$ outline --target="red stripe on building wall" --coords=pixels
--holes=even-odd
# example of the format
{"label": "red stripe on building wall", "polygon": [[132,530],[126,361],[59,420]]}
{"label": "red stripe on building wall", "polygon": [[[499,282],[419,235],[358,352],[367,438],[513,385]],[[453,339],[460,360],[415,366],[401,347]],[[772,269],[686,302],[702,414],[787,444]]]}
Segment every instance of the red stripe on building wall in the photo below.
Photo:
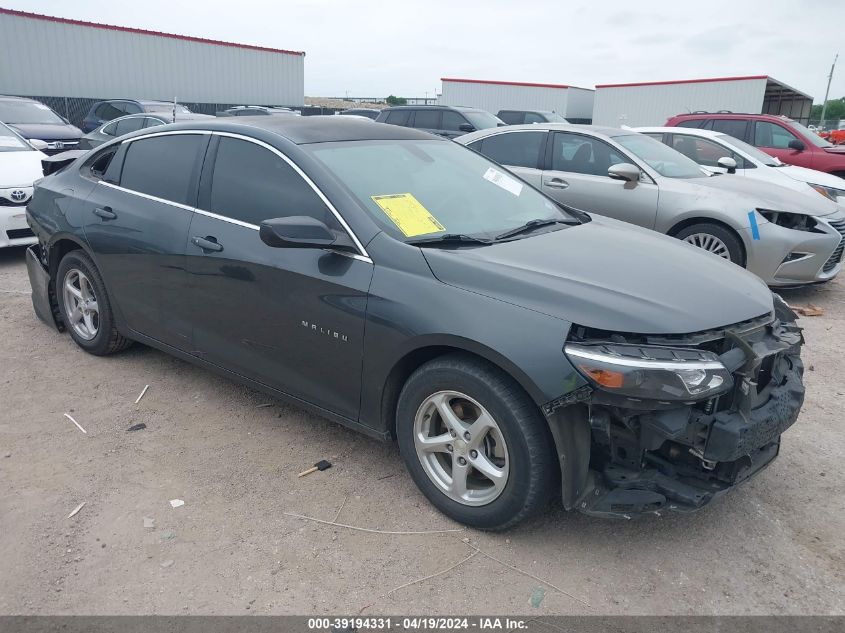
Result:
{"label": "red stripe on building wall", "polygon": [[134,28],[117,26],[56,17],[8,9],[0,8],[0,14],[65,24],[115,31],[167,38],[198,43],[230,47],[298,56],[304,56],[306,52],[280,49],[244,44],[235,43],[196,37],[180,35]]}
{"label": "red stripe on building wall", "polygon": [[449,78],[441,78],[442,82],[468,83],[475,84],[483,84],[500,85],[515,86],[534,87],[551,88],[566,89],[574,86],[554,84],[519,82],[484,80],[450,78]]}
{"label": "red stripe on building wall", "polygon": [[596,88],[629,87],[642,86],[669,85],[680,84],[699,83],[718,82],[769,79],[768,75],[759,75],[755,76],[727,77],[715,78],[697,79],[651,82],[625,83],[621,84],[608,84],[596,85]]}

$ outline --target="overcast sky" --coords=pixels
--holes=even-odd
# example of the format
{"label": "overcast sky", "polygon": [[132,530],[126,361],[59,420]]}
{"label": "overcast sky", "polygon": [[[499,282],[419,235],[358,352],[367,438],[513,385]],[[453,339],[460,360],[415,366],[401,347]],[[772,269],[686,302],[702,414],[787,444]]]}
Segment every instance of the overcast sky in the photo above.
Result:
{"label": "overcast sky", "polygon": [[[305,51],[305,91],[307,96],[422,96],[440,91],[440,77],[452,77],[568,84],[592,88],[596,84],[767,74],[822,101],[833,54],[845,51],[842,29],[845,24],[845,3],[840,0],[710,0],[704,2],[609,0],[578,2],[555,0],[453,0],[355,1],[297,0],[206,1],[148,0],[132,4],[110,0],[0,0],[0,6],[50,15],[271,47]],[[830,98],[845,96],[845,57],[835,71]]]}

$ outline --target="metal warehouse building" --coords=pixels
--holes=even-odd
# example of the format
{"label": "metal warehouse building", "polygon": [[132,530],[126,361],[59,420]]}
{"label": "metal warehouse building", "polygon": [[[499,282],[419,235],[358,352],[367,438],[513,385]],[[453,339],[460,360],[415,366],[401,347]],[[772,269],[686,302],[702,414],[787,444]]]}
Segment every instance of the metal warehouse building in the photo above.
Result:
{"label": "metal warehouse building", "polygon": [[442,78],[442,93],[438,100],[439,105],[462,105],[483,109],[494,114],[504,109],[553,111],[573,122],[588,122],[592,117],[594,91],[567,85],[446,78]]}
{"label": "metal warehouse building", "polygon": [[639,83],[597,85],[596,89],[593,122],[598,125],[621,126],[663,125],[669,117],[679,114],[700,111],[714,112],[722,110],[741,113],[770,114],[784,115],[805,123],[809,120],[812,104],[812,97],[766,75]]}
{"label": "metal warehouse building", "polygon": [[212,113],[222,105],[248,104],[300,106],[304,103],[304,52],[268,48],[52,17],[0,8],[0,94],[37,97],[70,119],[77,119],[76,111],[88,108],[94,99],[129,98],[171,101],[175,98],[195,111]]}

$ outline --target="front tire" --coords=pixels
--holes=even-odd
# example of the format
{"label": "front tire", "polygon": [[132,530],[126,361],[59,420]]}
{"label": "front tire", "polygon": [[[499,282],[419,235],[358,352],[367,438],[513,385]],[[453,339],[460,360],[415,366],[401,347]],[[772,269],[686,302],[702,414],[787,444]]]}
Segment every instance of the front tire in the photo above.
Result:
{"label": "front tire", "polygon": [[106,289],[96,265],[84,251],[74,250],[65,255],[59,263],[56,279],[56,293],[62,317],[70,335],[79,347],[93,355],[108,355],[124,349],[132,344],[131,340],[123,336],[117,331],[114,316]]}
{"label": "front tire", "polygon": [[745,267],[744,250],[740,238],[731,230],[723,226],[713,223],[703,222],[686,227],[674,235],[676,238],[691,244],[712,254],[728,260],[740,266]]}
{"label": "front tire", "polygon": [[551,434],[537,407],[516,382],[489,362],[456,353],[433,360],[420,367],[411,375],[400,394],[397,410],[397,437],[401,455],[414,481],[429,501],[450,518],[475,528],[494,530],[506,529],[544,508],[558,479]]}

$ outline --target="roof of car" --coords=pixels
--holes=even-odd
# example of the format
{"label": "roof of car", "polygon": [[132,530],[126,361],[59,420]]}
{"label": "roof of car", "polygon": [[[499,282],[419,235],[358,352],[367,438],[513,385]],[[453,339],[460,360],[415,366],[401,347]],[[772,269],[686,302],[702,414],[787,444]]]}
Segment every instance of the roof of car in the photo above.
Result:
{"label": "roof of car", "polygon": [[699,111],[690,113],[680,113],[670,118],[740,118],[745,119],[749,118],[762,119],[793,120],[783,115],[754,113],[732,112],[728,111],[712,112]]}
{"label": "roof of car", "polygon": [[721,136],[725,136],[725,133],[717,131],[685,127],[670,127],[664,126],[660,127],[650,126],[641,126],[643,127],[630,128],[634,131],[642,133],[662,133],[685,134],[709,138],[713,138]]}
{"label": "roof of car", "polygon": [[208,120],[170,124],[168,127],[173,130],[203,129],[245,134],[245,128],[250,127],[272,132],[296,144],[304,144],[343,141],[374,140],[446,140],[431,134],[400,126],[378,123],[340,116],[271,117],[265,116],[231,118],[227,117]]}
{"label": "roof of car", "polygon": [[587,132],[604,135],[610,137],[624,135],[628,133],[637,133],[637,131],[632,129],[624,129],[612,127],[576,124],[548,122],[502,126],[494,128],[489,128],[477,131],[458,138],[457,140],[473,137],[476,138],[507,131],[524,130],[530,131],[547,130],[553,130],[573,132]]}
{"label": "roof of car", "polygon": [[473,107],[456,105],[400,105],[396,106],[391,106],[383,109],[382,111],[388,110],[409,109],[445,109],[469,111],[482,111],[482,109]]}
{"label": "roof of car", "polygon": [[[107,121],[102,124],[104,126],[123,119],[146,118],[169,119],[172,115],[168,112],[144,112],[126,115]],[[176,122],[206,119],[215,119],[214,115],[176,111]]]}

